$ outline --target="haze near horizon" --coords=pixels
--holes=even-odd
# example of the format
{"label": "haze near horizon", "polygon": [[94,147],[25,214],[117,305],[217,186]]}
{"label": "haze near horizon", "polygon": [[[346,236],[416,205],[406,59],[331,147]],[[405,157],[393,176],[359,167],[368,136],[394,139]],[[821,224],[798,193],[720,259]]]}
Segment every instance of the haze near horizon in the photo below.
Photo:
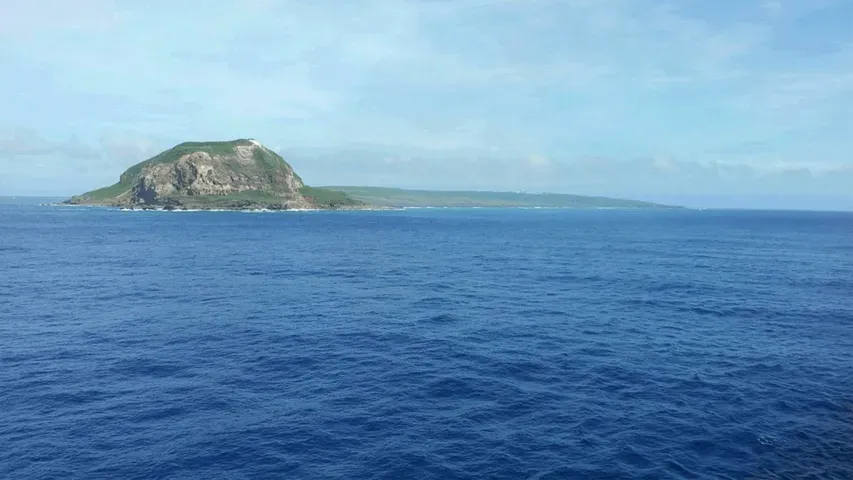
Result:
{"label": "haze near horizon", "polygon": [[840,0],[717,1],[585,0],[472,0],[311,2],[252,0],[199,3],[154,1],[145,5],[124,0],[0,2],[5,15],[0,20],[0,83],[6,98],[0,121],[0,195],[68,196],[115,182],[124,169],[180,142],[255,138],[281,154],[311,185],[359,185],[448,190],[521,190],[608,196],[709,207],[853,209],[853,165],[846,131],[853,118],[853,36],[844,19],[853,18],[853,4]]}

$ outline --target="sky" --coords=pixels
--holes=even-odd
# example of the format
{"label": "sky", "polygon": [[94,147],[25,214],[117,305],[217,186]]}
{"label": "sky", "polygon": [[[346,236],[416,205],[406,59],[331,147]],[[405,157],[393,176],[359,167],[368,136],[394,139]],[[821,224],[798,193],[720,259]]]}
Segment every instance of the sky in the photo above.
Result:
{"label": "sky", "polygon": [[0,0],[0,195],[69,195],[114,183],[124,169],[180,142],[253,138],[282,154],[311,185],[368,185],[416,188],[547,191],[673,201],[695,206],[853,209],[853,37],[851,0],[332,0],[149,0]]}

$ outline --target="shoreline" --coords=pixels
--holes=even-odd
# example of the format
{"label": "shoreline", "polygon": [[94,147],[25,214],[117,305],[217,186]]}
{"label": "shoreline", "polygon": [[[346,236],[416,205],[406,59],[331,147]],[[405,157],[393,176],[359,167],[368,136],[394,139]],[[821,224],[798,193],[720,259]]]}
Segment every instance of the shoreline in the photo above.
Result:
{"label": "shoreline", "polygon": [[264,213],[289,212],[362,211],[402,210],[398,208],[386,207],[376,207],[372,206],[366,207],[318,208],[276,208],[254,207],[224,208],[217,208],[213,207],[209,208],[162,206],[128,207],[124,206],[93,204],[76,204],[60,202],[58,203],[44,203],[38,206],[69,208],[95,208],[126,212],[241,212]]}
{"label": "shoreline", "polygon": [[686,207],[566,207],[544,206],[409,206],[392,207],[384,206],[349,207],[339,208],[204,208],[151,206],[143,207],[125,207],[110,205],[86,204],[69,204],[61,203],[54,203],[38,204],[42,206],[54,207],[89,208],[100,208],[126,212],[234,212],[257,213],[315,212],[374,211],[438,210],[610,210],[651,211],[674,210],[696,210]]}

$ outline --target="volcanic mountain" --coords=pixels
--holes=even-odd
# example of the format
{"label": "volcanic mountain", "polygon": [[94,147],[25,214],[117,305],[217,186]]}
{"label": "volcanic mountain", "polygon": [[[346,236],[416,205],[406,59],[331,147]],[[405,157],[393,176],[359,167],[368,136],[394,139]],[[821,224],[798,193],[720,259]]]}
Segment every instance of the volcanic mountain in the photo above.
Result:
{"label": "volcanic mountain", "polygon": [[222,142],[185,142],[131,167],[121,175],[118,183],[70,198],[66,203],[148,208],[227,208],[234,209],[249,208],[294,209],[311,208],[332,209],[357,207],[363,204],[338,191],[307,187],[289,164],[278,154],[251,138]]}

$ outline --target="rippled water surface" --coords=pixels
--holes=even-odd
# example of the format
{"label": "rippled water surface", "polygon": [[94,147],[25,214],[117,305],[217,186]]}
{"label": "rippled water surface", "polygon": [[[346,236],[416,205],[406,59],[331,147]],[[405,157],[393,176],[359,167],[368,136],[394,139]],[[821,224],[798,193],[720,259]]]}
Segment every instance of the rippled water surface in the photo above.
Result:
{"label": "rippled water surface", "polygon": [[558,479],[571,478],[853,478],[853,215],[835,213],[668,211],[440,210],[353,213],[123,212],[100,209],[0,205],[0,478],[215,478]]}

